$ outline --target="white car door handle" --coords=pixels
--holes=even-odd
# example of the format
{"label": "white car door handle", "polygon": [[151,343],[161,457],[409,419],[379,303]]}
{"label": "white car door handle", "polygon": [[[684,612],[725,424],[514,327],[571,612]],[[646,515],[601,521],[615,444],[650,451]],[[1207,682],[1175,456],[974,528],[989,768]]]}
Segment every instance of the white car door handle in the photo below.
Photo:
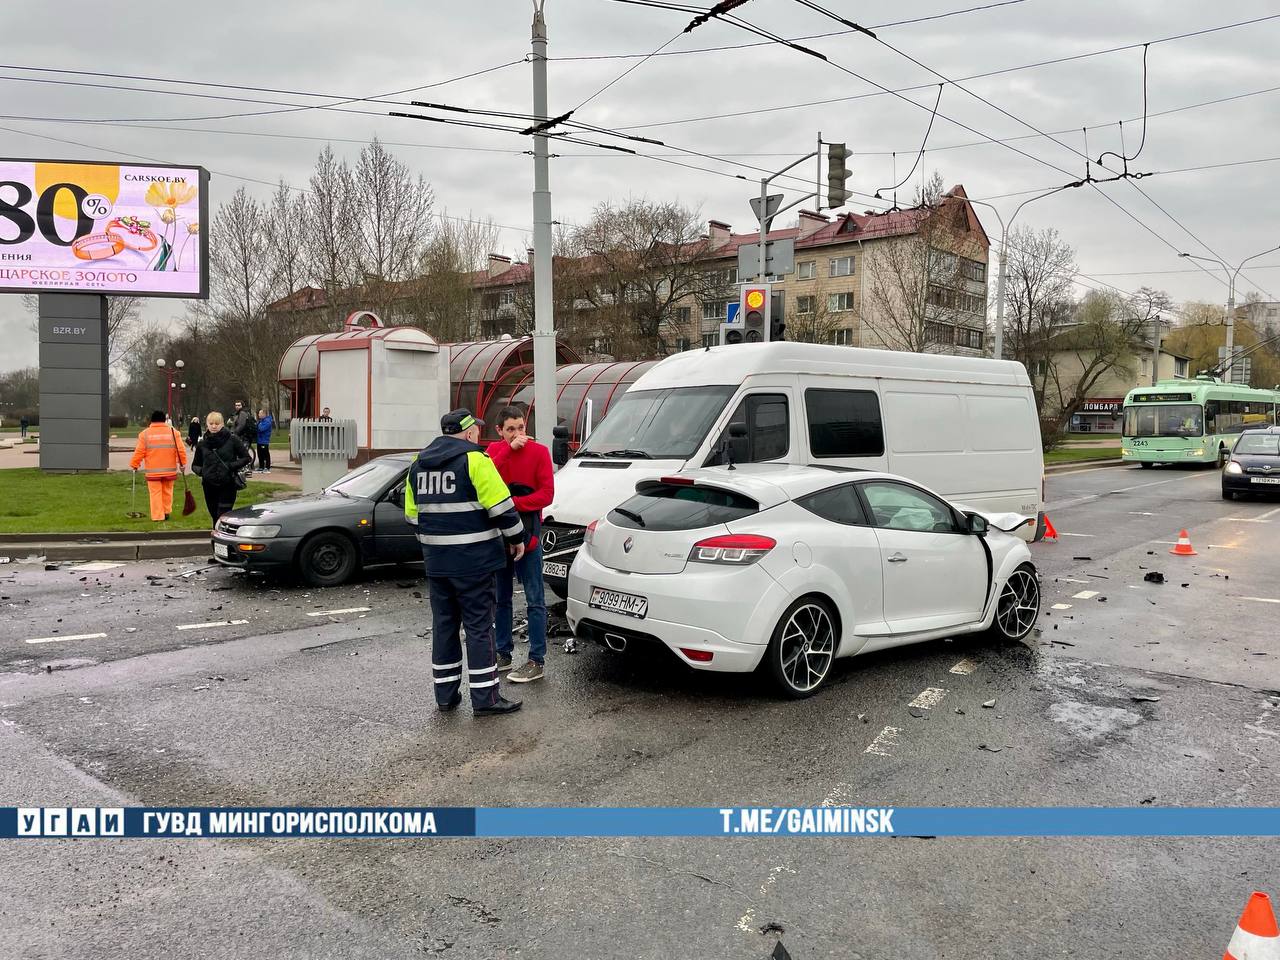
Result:
{"label": "white car door handle", "polygon": [[907,562],[908,558],[900,553],[895,553],[895,554],[887,558],[887,562],[892,563],[902,563]]}

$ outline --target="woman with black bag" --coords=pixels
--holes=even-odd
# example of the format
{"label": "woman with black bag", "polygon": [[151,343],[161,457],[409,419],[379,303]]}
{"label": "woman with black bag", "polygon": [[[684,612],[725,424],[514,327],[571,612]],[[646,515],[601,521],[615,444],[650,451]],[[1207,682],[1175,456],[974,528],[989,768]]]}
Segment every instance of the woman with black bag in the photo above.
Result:
{"label": "woman with black bag", "polygon": [[215,411],[208,414],[206,421],[207,431],[197,445],[192,463],[192,472],[201,477],[207,509],[215,526],[220,516],[234,508],[237,492],[246,485],[247,479],[241,471],[250,461],[250,454],[243,441],[231,431],[224,429],[224,419],[221,413]]}

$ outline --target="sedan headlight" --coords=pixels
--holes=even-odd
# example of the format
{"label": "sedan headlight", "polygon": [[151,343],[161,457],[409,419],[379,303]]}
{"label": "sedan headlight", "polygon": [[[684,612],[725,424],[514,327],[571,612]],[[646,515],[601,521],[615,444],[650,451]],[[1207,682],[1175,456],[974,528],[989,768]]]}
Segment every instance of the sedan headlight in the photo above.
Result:
{"label": "sedan headlight", "polygon": [[235,536],[246,539],[268,539],[276,537],[280,533],[281,525],[242,525],[235,531]]}
{"label": "sedan headlight", "polygon": [[1240,463],[1233,460],[1229,460],[1225,468],[1226,474],[1240,475],[1244,472]]}

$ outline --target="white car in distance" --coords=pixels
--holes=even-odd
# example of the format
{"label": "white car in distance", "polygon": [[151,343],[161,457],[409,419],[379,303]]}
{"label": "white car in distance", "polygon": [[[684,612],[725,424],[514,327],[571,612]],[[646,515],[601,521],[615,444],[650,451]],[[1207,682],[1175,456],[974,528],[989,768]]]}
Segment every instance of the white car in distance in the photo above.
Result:
{"label": "white car in distance", "polygon": [[970,512],[901,477],[884,473],[779,464],[742,464],[737,467],[699,469],[637,484],[637,493],[591,525],[569,573],[568,619],[576,637],[595,640],[618,652],[636,644],[661,643],[694,669],[746,673],[764,664],[783,693],[796,699],[812,695],[828,677],[835,659],[942,637],[985,632],[1000,640],[1019,641],[1034,627],[1040,608],[1039,582],[1026,542],[1010,533],[1036,518]]}

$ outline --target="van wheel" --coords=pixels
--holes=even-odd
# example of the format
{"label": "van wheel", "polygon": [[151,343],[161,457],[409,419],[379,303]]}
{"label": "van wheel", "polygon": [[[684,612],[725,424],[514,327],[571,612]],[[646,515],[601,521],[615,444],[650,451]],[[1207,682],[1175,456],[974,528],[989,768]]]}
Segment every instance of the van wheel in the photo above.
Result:
{"label": "van wheel", "polygon": [[839,642],[839,632],[833,611],[826,601],[812,597],[800,599],[787,608],[774,630],[766,655],[771,675],[783,695],[791,700],[810,697],[828,677]]}
{"label": "van wheel", "polygon": [[1025,562],[1013,571],[1001,589],[992,625],[988,632],[989,637],[1000,641],[1011,642],[1020,641],[1031,632],[1038,618],[1041,600],[1039,583],[1034,566]]}
{"label": "van wheel", "polygon": [[1153,467],[1153,463],[1145,461],[1140,461],[1139,464],[1141,468],[1145,469],[1149,469]]}
{"label": "van wheel", "polygon": [[318,533],[307,539],[300,548],[297,561],[299,574],[306,583],[315,587],[329,587],[341,585],[354,575],[359,566],[355,544],[345,535],[332,531]]}

